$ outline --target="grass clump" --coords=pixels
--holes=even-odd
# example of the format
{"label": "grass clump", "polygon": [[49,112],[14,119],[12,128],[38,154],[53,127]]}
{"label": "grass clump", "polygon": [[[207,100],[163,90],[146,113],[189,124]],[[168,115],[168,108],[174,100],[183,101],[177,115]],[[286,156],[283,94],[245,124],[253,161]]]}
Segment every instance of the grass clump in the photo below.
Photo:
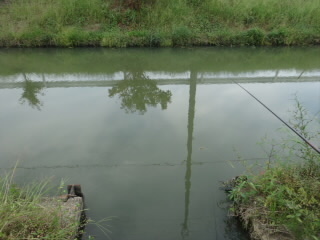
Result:
{"label": "grass clump", "polygon": [[192,42],[192,37],[193,35],[191,29],[185,26],[180,26],[178,27],[173,29],[172,36],[172,42],[173,46],[187,46],[191,44]]}
{"label": "grass clump", "polygon": [[[267,232],[268,236],[275,235],[280,239],[285,236],[291,239],[320,240],[320,154],[313,150],[309,145],[295,137],[294,136],[278,145],[272,145],[272,152],[267,165],[260,174],[250,174],[237,179],[236,187],[231,192],[229,196],[234,202],[234,206],[232,209],[243,221],[245,226],[253,228],[259,225],[262,232]],[[310,129],[315,120],[307,117],[307,110],[296,100],[296,108],[293,112],[293,120],[290,121],[291,125],[304,137],[315,142],[319,141],[320,132],[319,127],[320,122],[317,123],[316,131]],[[277,147],[283,152],[288,154],[274,154]],[[296,161],[288,162],[288,159],[296,159]],[[257,228],[253,234],[257,233]],[[271,162],[272,159],[277,161]]]}
{"label": "grass clump", "polygon": [[46,208],[43,204],[43,199],[44,195],[48,190],[48,182],[44,182],[32,184],[23,187],[19,187],[12,183],[13,174],[8,174],[0,179],[0,240],[27,239],[70,239],[74,236],[76,227],[74,223],[70,224],[62,224],[60,209]]}

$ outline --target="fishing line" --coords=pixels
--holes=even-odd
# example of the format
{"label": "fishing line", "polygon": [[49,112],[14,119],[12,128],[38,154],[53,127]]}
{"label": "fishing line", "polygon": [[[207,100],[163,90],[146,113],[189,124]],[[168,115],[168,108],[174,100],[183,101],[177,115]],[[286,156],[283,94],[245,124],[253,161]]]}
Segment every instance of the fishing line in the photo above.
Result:
{"label": "fishing line", "polygon": [[237,82],[234,81],[232,81],[246,92],[258,102],[263,106],[271,113],[277,118],[291,130],[307,144],[312,148],[319,154],[320,154],[320,150],[311,143],[304,137],[299,133],[296,130],[283,120],[268,107],[256,97],[245,88]]}

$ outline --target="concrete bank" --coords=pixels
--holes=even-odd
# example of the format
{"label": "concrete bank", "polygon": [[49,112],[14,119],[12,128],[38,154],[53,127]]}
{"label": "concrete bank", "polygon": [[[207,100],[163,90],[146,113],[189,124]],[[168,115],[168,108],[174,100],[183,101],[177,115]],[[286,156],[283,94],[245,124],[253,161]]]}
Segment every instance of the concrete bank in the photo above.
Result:
{"label": "concrete bank", "polygon": [[76,239],[80,239],[82,234],[82,230],[84,229],[85,222],[86,216],[85,218],[84,205],[84,198],[81,189],[81,185],[68,185],[68,191],[66,195],[56,197],[52,197],[44,198],[40,205],[49,213],[58,210],[61,223],[61,228],[68,228],[72,229],[70,235],[70,240]]}

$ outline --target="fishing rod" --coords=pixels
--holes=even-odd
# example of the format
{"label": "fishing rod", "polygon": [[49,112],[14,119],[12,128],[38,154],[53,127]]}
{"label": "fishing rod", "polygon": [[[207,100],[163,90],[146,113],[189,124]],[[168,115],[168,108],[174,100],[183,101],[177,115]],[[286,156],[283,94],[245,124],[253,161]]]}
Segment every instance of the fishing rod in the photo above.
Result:
{"label": "fishing rod", "polygon": [[237,82],[234,81],[232,81],[246,92],[258,102],[263,106],[271,113],[277,118],[291,130],[307,144],[319,154],[320,154],[320,150],[311,143],[304,137],[292,127],[287,123],[283,120],[275,113],[268,107],[256,97],[245,88]]}

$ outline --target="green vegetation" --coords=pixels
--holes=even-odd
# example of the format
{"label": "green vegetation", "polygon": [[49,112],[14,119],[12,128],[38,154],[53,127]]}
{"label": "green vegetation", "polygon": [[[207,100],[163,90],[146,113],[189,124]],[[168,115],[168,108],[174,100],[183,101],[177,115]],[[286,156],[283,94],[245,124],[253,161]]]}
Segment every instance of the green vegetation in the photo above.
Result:
{"label": "green vegetation", "polygon": [[[294,137],[278,145],[272,144],[272,150],[269,156],[270,157],[266,167],[259,175],[250,174],[244,177],[238,178],[236,187],[231,191],[230,196],[235,204],[234,210],[237,215],[241,217],[247,227],[250,227],[250,222],[254,219],[271,232],[275,232],[278,230],[283,234],[289,230],[295,237],[295,239],[314,240],[320,240],[320,155],[313,150],[310,146]],[[315,142],[319,141],[320,132],[319,121],[315,131],[310,129],[315,120],[307,117],[307,110],[297,101],[296,110],[293,111],[293,119],[291,123],[299,133]],[[277,146],[281,150],[282,154],[276,153]],[[287,162],[291,159],[295,159],[295,161]],[[276,158],[276,162],[271,160]]]}
{"label": "green vegetation", "polygon": [[13,174],[7,174],[4,178],[0,178],[0,240],[27,239],[71,239],[72,235],[74,235],[76,227],[72,224],[62,224],[61,215],[59,212],[59,208],[55,209],[51,208],[49,209],[42,206],[44,194],[48,191],[48,182],[35,183],[21,188],[12,183]]}
{"label": "green vegetation", "polygon": [[48,46],[71,47],[88,46],[121,47],[147,46],[158,47],[181,46],[198,46],[208,45],[212,46],[275,45],[314,45],[320,43],[320,0],[285,0],[281,1],[275,0],[181,0],[174,1],[166,0],[0,0],[0,47],[38,47]]}

